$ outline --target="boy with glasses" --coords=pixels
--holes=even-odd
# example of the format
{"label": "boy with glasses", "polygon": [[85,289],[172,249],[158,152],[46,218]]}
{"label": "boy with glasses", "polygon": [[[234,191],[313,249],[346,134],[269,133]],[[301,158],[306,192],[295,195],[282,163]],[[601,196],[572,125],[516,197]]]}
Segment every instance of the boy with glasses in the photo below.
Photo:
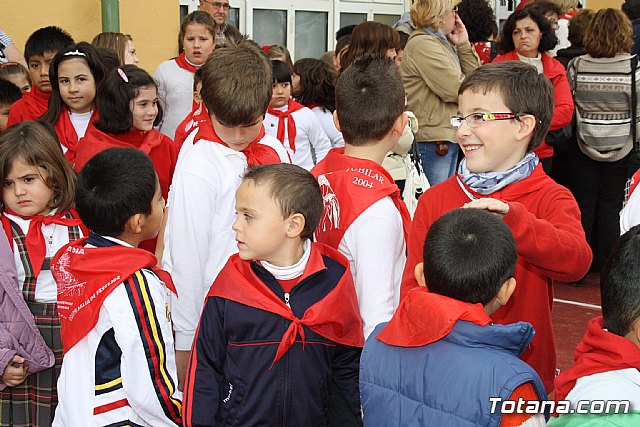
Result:
{"label": "boy with glasses", "polygon": [[593,257],[581,226],[578,205],[570,192],[556,183],[544,173],[533,150],[540,144],[548,130],[553,112],[553,89],[549,81],[531,66],[517,61],[508,61],[501,63],[488,64],[474,71],[463,81],[458,92],[458,115],[451,120],[457,128],[457,142],[465,154],[456,175],[428,190],[419,201],[408,242],[408,256],[401,289],[402,297],[417,284],[414,275],[415,266],[419,263],[424,239],[432,223],[446,212],[459,207],[482,209],[499,215],[510,228],[515,238],[519,257],[514,276],[519,285],[510,302],[496,311],[491,317],[498,324],[508,324],[520,321],[530,322],[536,331],[536,336],[521,357],[538,372],[548,392],[552,390],[556,367],[556,355],[551,319],[554,280],[570,282],[585,276]]}

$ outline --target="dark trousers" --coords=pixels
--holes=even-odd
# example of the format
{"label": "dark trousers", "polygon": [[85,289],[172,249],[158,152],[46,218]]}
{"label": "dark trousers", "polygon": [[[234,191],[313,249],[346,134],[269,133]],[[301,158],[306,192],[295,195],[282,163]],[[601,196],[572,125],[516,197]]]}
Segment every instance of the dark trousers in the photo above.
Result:
{"label": "dark trousers", "polygon": [[581,152],[577,145],[569,151],[568,159],[572,175],[572,189],[580,209],[582,224],[588,242],[593,252],[593,258],[592,271],[599,271],[609,255],[614,243],[619,236],[619,213],[623,206],[625,185],[627,178],[627,170],[628,156],[614,162],[602,162],[593,160]]}

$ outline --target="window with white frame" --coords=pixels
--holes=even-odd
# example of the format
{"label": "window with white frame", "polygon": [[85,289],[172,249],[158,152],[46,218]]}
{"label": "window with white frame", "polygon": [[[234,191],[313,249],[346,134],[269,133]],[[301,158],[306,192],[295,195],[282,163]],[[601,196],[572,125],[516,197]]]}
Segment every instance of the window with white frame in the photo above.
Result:
{"label": "window with white frame", "polygon": [[[320,57],[326,50],[332,50],[335,45],[335,33],[341,27],[366,21],[375,21],[391,25],[409,8],[411,0],[282,0],[230,0],[231,8],[227,22],[237,27],[241,33],[246,34],[261,45],[281,44],[288,48],[294,60],[306,57]],[[181,15],[198,9],[199,0],[180,0]]]}

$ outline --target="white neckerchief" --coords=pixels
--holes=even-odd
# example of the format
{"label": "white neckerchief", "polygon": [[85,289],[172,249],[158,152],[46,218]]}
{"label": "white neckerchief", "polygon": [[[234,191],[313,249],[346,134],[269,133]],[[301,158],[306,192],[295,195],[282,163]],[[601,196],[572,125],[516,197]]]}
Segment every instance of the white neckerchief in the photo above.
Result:
{"label": "white neckerchief", "polygon": [[535,66],[539,74],[543,74],[544,70],[542,62],[542,58],[541,53],[538,53],[537,57],[533,58],[526,57],[519,54],[517,54],[520,61]]}
{"label": "white neckerchief", "polygon": [[261,265],[278,280],[291,280],[301,276],[305,269],[309,259],[311,250],[311,243],[308,238],[304,243],[304,253],[299,261],[292,265],[283,267],[275,266],[265,261],[260,261]]}

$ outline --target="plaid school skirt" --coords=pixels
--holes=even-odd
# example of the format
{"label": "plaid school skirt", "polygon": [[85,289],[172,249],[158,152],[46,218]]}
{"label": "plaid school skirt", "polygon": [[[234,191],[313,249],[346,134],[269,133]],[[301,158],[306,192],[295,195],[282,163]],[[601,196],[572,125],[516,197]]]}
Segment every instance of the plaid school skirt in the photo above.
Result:
{"label": "plaid school skirt", "polygon": [[28,375],[24,382],[20,385],[15,387],[7,387],[0,394],[0,413],[1,427],[50,427],[53,420],[58,400],[57,395],[57,380],[60,373],[63,356],[63,348],[60,333],[61,326],[56,307],[56,303],[45,303],[27,302],[29,307],[34,316],[36,325],[48,346],[55,354],[55,363],[53,367],[35,374]]}

